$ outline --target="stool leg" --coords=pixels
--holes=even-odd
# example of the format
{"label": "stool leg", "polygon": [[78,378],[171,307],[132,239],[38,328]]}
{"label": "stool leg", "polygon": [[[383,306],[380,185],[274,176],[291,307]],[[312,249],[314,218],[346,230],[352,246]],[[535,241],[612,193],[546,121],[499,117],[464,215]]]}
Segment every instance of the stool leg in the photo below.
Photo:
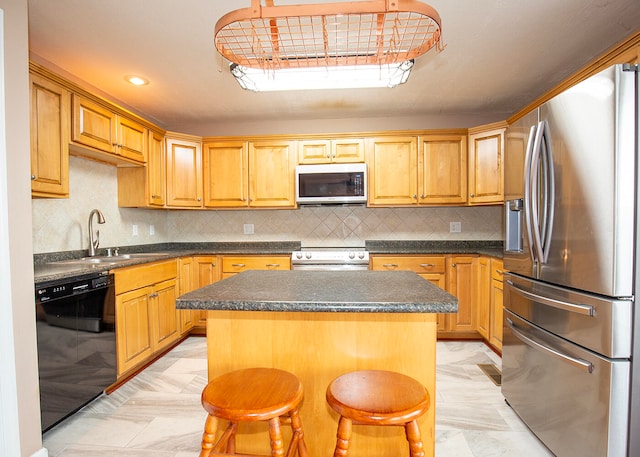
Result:
{"label": "stool leg", "polygon": [[217,420],[215,416],[208,415],[205,423],[201,447],[200,457],[209,457],[213,447],[216,433],[217,429]]}
{"label": "stool leg", "polygon": [[350,439],[352,432],[352,422],[350,419],[341,416],[338,427],[337,433],[337,437],[336,446],[334,452],[334,457],[346,457],[348,452],[349,445]]}
{"label": "stool leg", "polygon": [[272,457],[284,457],[284,444],[281,429],[280,419],[281,418],[277,417],[269,420],[269,433],[271,444],[271,453]]}
{"label": "stool leg", "polygon": [[413,420],[405,425],[406,438],[409,443],[410,453],[410,457],[425,457],[425,453],[420,431],[417,420]]}
{"label": "stool leg", "polygon": [[289,414],[291,421],[291,426],[293,431],[292,442],[293,446],[293,441],[297,441],[297,449],[299,457],[308,457],[308,453],[305,442],[304,438],[304,434],[302,426],[302,422],[300,418],[298,410],[294,409]]}

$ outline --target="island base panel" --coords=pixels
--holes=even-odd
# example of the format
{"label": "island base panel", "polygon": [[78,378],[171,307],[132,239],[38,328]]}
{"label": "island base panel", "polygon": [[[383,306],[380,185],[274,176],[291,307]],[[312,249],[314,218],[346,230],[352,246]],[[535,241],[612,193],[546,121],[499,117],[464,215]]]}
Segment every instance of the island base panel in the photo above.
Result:
{"label": "island base panel", "polygon": [[[350,371],[365,369],[382,369],[396,371],[413,377],[426,387],[431,397],[431,409],[418,420],[427,456],[434,455],[435,417],[435,370],[436,314],[422,313],[321,313],[242,311],[208,311],[207,324],[208,375],[210,379],[229,371],[252,367],[276,367],[292,372],[300,378],[306,391],[300,412],[310,457],[324,457],[333,455],[339,416],[326,403],[325,395],[328,384],[336,377]],[[355,425],[349,453],[350,457],[393,457],[410,455],[403,427],[376,427]],[[238,438],[238,452],[269,454],[267,430],[261,424],[242,424]]]}

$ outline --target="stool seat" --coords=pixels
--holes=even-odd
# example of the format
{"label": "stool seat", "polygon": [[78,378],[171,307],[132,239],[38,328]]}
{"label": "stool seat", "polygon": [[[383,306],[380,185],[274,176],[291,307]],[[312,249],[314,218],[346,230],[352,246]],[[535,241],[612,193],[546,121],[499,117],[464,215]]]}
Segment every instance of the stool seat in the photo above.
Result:
{"label": "stool seat", "polygon": [[340,416],[334,457],[347,455],[352,425],[404,426],[409,444],[411,457],[425,456],[417,419],[428,411],[430,404],[430,397],[425,387],[413,378],[399,373],[381,370],[362,370],[345,374],[333,380],[327,388],[326,397],[328,403]]}
{"label": "stool seat", "polygon": [[[224,374],[209,382],[202,393],[202,404],[208,415],[203,436],[201,457],[212,455],[235,455],[235,438],[238,422],[249,422],[268,421],[272,456],[282,456],[284,447],[280,424],[280,416],[289,416],[293,433],[289,447],[296,447],[299,457],[306,457],[307,453],[298,407],[303,398],[303,387],[298,378],[291,373],[273,368],[249,368]],[[217,419],[229,420],[229,425],[218,441],[214,443],[217,427]],[[287,456],[292,455],[288,451]]]}

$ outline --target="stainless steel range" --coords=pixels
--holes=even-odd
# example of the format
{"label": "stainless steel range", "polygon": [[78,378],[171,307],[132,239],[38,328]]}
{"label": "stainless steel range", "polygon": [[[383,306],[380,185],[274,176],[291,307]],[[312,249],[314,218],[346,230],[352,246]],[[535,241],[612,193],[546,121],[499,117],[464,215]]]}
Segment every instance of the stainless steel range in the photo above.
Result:
{"label": "stainless steel range", "polygon": [[369,270],[369,254],[365,248],[301,248],[301,250],[292,252],[292,270],[337,271]]}

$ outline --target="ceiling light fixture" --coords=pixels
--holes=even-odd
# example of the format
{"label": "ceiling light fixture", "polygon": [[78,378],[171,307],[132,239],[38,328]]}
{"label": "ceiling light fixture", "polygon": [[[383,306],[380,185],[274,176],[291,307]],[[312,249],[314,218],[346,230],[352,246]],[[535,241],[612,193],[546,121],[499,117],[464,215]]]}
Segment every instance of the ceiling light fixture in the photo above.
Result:
{"label": "ceiling light fixture", "polygon": [[138,86],[148,85],[149,81],[146,79],[139,76],[131,75],[125,75],[125,80],[133,85]]}
{"label": "ceiling light fixture", "polygon": [[406,82],[413,66],[413,59],[396,64],[374,65],[363,65],[299,68],[288,68],[271,71],[245,67],[232,63],[230,67],[231,72],[243,89],[254,91],[272,91],[295,90],[328,89],[369,88],[393,87]]}
{"label": "ceiling light fixture", "polygon": [[[273,0],[266,0],[266,6],[262,6],[259,0],[251,0],[251,7],[235,10],[221,17],[215,27],[215,46],[221,55],[241,68],[262,70],[266,78],[272,80],[284,78],[287,70],[297,69],[316,70],[321,67],[326,74],[334,72],[337,67],[373,67],[379,78],[384,73],[396,73],[386,68],[412,66],[409,62],[433,48],[442,49],[440,15],[430,6],[416,0],[375,0],[337,3],[273,6]],[[388,82],[382,86],[394,86]],[[347,83],[348,88],[357,86]],[[251,90],[261,90],[253,86]],[[406,72],[403,81],[409,76]]]}

